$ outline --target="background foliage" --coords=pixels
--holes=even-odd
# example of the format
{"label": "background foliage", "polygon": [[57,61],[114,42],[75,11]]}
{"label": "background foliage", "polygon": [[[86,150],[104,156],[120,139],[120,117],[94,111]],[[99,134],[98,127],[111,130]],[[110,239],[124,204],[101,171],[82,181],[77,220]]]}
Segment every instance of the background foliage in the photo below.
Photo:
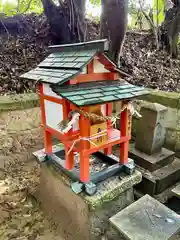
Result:
{"label": "background foliage", "polygon": [[43,10],[41,0],[19,0],[15,1],[9,0],[0,0],[0,12],[3,14],[1,15],[12,16],[19,13],[32,13],[30,12],[41,13]]}
{"label": "background foliage", "polygon": [[[42,5],[41,0],[0,0],[0,17],[5,16],[12,16],[17,14],[26,13],[30,13],[34,12],[39,14],[43,12],[43,8]],[[149,28],[149,25],[143,15],[140,9],[139,2],[139,1],[144,2],[144,0],[129,0],[129,23],[128,21],[129,28],[141,28],[145,29]],[[160,25],[164,19],[164,0],[153,0],[153,7],[146,3],[149,1],[145,0],[146,4],[142,4],[144,10],[148,15],[151,11],[153,15],[154,24],[159,23]],[[98,22],[100,18],[99,17],[101,2],[101,0],[88,0],[90,4],[91,8],[87,10],[88,16],[92,18]],[[54,2],[58,1],[59,3],[59,0],[53,0]]]}

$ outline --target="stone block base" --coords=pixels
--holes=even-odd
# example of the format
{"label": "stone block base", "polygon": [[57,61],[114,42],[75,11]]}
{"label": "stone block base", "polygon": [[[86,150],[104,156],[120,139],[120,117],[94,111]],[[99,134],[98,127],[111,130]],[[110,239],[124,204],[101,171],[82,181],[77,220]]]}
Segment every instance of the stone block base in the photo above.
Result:
{"label": "stone block base", "polygon": [[97,193],[93,196],[88,196],[83,193],[76,195],[70,188],[71,180],[61,172],[56,169],[53,165],[46,165],[45,163],[41,163],[41,172],[39,189],[36,194],[36,198],[40,201],[42,208],[49,219],[50,224],[54,227],[65,240],[93,240],[100,239],[100,236],[104,235],[109,223],[109,218],[130,204],[134,201],[133,186],[141,181],[141,173],[137,171],[131,176],[123,175],[120,177],[113,177],[99,184]]}
{"label": "stone block base", "polygon": [[141,183],[137,185],[137,190],[138,188],[141,192],[149,194],[152,196],[156,195],[161,193],[173,185],[177,183],[180,179],[180,163],[179,159],[175,158],[175,159],[172,163],[157,170],[153,172],[151,172],[145,169],[138,166],[137,165],[137,169],[142,173],[143,177],[143,179]]}
{"label": "stone block base", "polygon": [[144,168],[152,172],[156,170],[173,162],[173,161],[175,157],[175,153],[167,149],[163,148],[162,148],[161,152],[152,155],[148,155],[145,153],[141,152],[135,148],[135,144],[130,144],[129,156],[135,161],[135,163]]}
{"label": "stone block base", "polygon": [[[174,197],[174,194],[172,190],[176,187],[178,186],[179,182],[170,187],[166,189],[166,190],[159,194],[155,195],[153,195],[153,199],[154,198],[160,202],[164,204],[165,204],[169,201],[168,200]],[[138,199],[144,196],[144,193],[143,193],[138,189],[135,188],[134,193],[136,199]]]}

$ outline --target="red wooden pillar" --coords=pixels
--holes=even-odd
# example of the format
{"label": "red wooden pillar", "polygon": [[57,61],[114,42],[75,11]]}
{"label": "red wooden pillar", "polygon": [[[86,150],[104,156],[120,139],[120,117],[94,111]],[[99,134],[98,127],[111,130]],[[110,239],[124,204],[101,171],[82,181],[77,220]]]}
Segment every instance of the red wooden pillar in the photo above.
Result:
{"label": "red wooden pillar", "polygon": [[[80,143],[80,178],[81,182],[86,182],[86,183],[90,182],[90,166],[89,155],[83,153],[87,149],[89,149],[90,145],[89,141],[85,140],[81,140]],[[82,115],[81,114],[79,122],[80,132],[80,137],[83,138],[88,138],[90,133],[90,124],[89,120]]]}
{"label": "red wooden pillar", "polygon": [[[107,105],[106,103],[106,116],[112,116],[112,103],[108,103]],[[112,153],[112,147],[109,147],[105,149],[104,152],[106,155],[111,155]],[[111,128],[112,126],[112,122],[109,120],[107,123],[107,129]]]}
{"label": "red wooden pillar", "polygon": [[[72,170],[74,167],[74,151],[72,148],[72,151],[68,153],[68,152],[70,148],[65,144],[64,145],[65,149],[66,165],[65,165],[67,170]],[[63,103],[63,118],[64,120],[68,119],[69,112],[71,111],[70,107],[70,103],[66,100],[64,98]],[[69,134],[66,134],[70,136],[72,133],[72,128],[68,133]]]}
{"label": "red wooden pillar", "polygon": [[47,154],[51,154],[52,152],[52,137],[51,133],[50,133],[45,129],[46,125],[46,119],[45,106],[43,94],[43,84],[41,83],[39,88],[40,104],[41,111],[42,123],[44,130],[44,143],[45,153]]}
{"label": "red wooden pillar", "polygon": [[[128,113],[127,109],[125,110],[121,113],[120,122],[121,137],[129,136],[128,135]],[[123,165],[128,163],[128,151],[129,145],[129,141],[130,140],[126,141],[120,144],[120,163],[123,164]],[[123,102],[121,108],[123,108],[124,103]]]}

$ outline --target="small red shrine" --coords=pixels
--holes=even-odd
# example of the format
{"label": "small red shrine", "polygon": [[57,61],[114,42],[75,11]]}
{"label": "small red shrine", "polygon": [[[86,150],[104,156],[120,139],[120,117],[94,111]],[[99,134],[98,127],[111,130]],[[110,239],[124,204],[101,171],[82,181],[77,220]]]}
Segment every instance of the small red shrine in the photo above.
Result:
{"label": "small red shrine", "polygon": [[[56,137],[60,142],[64,144],[65,160],[65,164],[64,168],[71,173],[74,168],[74,164],[75,160],[74,153],[79,153],[79,180],[83,183],[98,182],[116,173],[121,168],[128,165],[128,147],[131,136],[131,115],[127,105],[136,97],[148,93],[144,88],[132,85],[121,79],[121,75],[115,63],[110,59],[106,53],[108,50],[108,40],[101,40],[97,41],[57,46],[49,46],[50,55],[35,69],[21,76],[21,77],[39,82],[39,88],[40,104],[42,116],[42,125],[44,132],[44,143],[46,155],[53,159],[52,144],[52,137]],[[111,158],[112,154],[112,146],[120,144],[120,155],[119,162],[116,161],[116,167],[103,170],[102,174],[92,177],[90,171],[90,155],[98,152],[107,158]],[[115,129],[112,123],[113,119],[112,105],[116,101],[121,101],[121,106],[119,119],[120,123],[120,130]]]}

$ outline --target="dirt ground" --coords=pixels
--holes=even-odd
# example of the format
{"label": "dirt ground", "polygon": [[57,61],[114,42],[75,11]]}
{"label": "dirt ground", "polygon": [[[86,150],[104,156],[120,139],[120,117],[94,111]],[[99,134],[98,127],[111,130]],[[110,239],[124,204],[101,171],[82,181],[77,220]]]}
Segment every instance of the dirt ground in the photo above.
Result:
{"label": "dirt ground", "polygon": [[40,121],[40,112],[38,108],[28,110],[4,113],[0,115],[0,240],[11,240],[15,239],[20,240],[57,240],[55,239],[61,240],[59,236],[52,230],[50,230],[49,226],[32,193],[35,191],[38,185],[39,175],[39,165],[32,156],[33,151],[42,148],[42,135],[39,127]]}
{"label": "dirt ground", "polygon": [[[34,108],[23,111],[14,111],[0,114],[0,240],[64,240],[56,233],[55,229],[51,229],[48,222],[40,209],[39,205],[34,196],[34,194],[39,184],[39,180],[40,170],[39,165],[31,153],[42,148],[43,148],[43,139],[40,127],[40,108]],[[110,240],[113,234],[109,230]],[[105,236],[100,240],[108,240]]]}

